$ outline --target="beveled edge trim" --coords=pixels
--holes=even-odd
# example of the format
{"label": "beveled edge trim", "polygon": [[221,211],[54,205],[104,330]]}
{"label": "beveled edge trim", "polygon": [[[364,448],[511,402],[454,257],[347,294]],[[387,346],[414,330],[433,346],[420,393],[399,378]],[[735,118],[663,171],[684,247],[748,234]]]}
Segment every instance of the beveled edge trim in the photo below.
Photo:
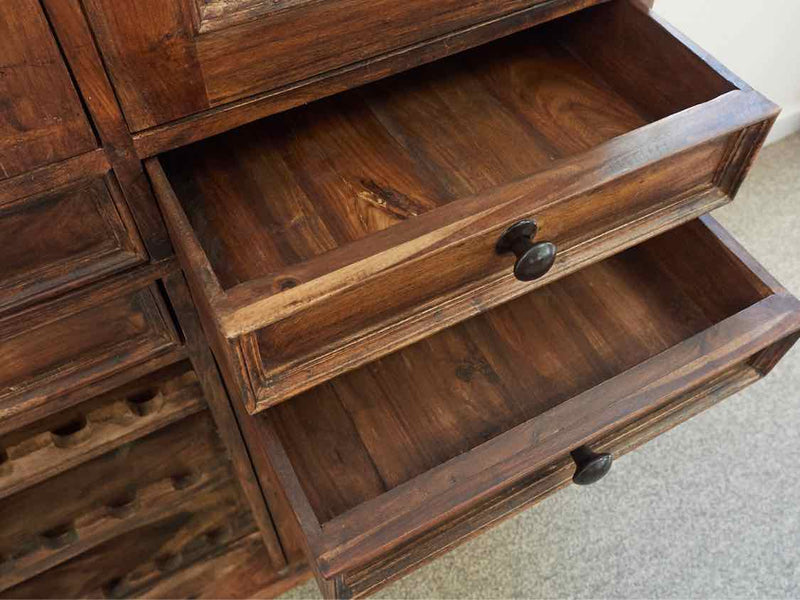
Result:
{"label": "beveled edge trim", "polygon": [[[14,336],[36,327],[40,327],[119,297],[151,286],[154,282],[179,268],[174,258],[146,264],[129,271],[95,282],[82,288],[22,309],[0,315],[0,339]],[[168,315],[168,311],[164,307],[163,314]]]}
{"label": "beveled edge trim", "polygon": [[[333,350],[311,358],[305,357],[284,364],[284,369],[277,375],[265,378],[257,345],[240,343],[240,352],[253,380],[257,374],[261,377],[254,386],[258,396],[251,412],[258,412],[343,373],[362,366],[380,356],[396,351],[425,337],[555,281],[588,265],[611,256],[727,203],[729,199],[717,189],[712,188],[687,199],[683,198],[658,210],[633,219],[620,226],[564,249],[555,265],[547,275],[532,283],[521,283],[515,280],[510,270],[479,280],[454,292],[437,296],[428,302],[416,306],[346,339]],[[424,330],[409,334],[410,329],[424,322]],[[357,346],[362,350],[357,354],[348,354],[348,350]],[[622,229],[627,230],[624,237],[618,233]],[[240,341],[254,334],[245,334]]]}
{"label": "beveled edge trim", "polygon": [[[40,201],[61,200],[64,194],[76,193],[81,195],[81,201],[92,203],[98,216],[105,226],[105,239],[102,246],[93,251],[70,255],[0,281],[0,314],[10,312],[99,280],[103,278],[146,263],[148,255],[117,182],[112,172],[108,171],[102,175],[94,177],[82,177],[59,188],[28,196],[8,203],[9,207]],[[95,186],[102,187],[102,191],[94,190]],[[0,202],[0,213],[5,207]]]}

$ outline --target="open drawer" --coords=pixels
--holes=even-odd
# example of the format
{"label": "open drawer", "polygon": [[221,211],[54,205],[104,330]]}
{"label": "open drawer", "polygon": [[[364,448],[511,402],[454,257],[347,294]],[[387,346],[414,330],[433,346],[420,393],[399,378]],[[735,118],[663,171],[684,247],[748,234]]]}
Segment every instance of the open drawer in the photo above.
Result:
{"label": "open drawer", "polygon": [[622,454],[763,376],[791,346],[800,332],[800,304],[764,271],[709,217],[688,223],[340,377],[241,422],[264,486],[281,491],[305,537],[309,559],[327,596],[363,595],[569,482],[575,472],[585,479],[595,474],[576,450]]}
{"label": "open drawer", "polygon": [[[731,199],[776,115],[776,107],[660,23],[635,2],[620,0],[594,7],[476,49],[165,154],[146,165],[230,387],[241,394],[249,412],[261,410],[343,372],[359,366],[701,214]],[[535,220],[539,230],[531,241],[529,227],[499,253],[496,244],[510,226],[522,220]]]}

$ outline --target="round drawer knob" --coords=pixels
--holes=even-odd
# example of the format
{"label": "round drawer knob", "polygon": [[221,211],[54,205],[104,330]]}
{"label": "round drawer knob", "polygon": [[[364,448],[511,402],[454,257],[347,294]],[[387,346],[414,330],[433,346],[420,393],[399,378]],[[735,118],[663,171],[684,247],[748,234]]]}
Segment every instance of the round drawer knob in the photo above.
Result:
{"label": "round drawer knob", "polygon": [[571,455],[576,465],[576,468],[572,478],[573,482],[579,485],[588,485],[596,482],[601,479],[611,470],[613,459],[610,453],[596,453],[584,445],[571,452]]}
{"label": "round drawer knob", "polygon": [[505,254],[512,251],[517,258],[514,268],[514,276],[521,281],[532,281],[542,276],[550,270],[556,258],[556,245],[550,242],[540,242],[534,243],[533,239],[538,231],[538,226],[534,220],[522,220],[508,228],[503,234],[496,244],[496,251],[500,254]]}

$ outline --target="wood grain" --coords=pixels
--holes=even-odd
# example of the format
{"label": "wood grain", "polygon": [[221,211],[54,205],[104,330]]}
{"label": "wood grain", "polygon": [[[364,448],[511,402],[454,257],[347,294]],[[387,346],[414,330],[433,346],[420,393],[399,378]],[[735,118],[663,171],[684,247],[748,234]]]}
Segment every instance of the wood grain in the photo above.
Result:
{"label": "wood grain", "polygon": [[263,494],[258,485],[251,460],[244,442],[212,354],[205,339],[183,275],[175,272],[164,279],[164,285],[181,327],[192,363],[204,389],[210,410],[215,420],[219,434],[232,458],[232,465],[261,533],[262,539],[272,570],[277,571],[284,569],[292,558],[285,556],[276,528]]}
{"label": "wood grain", "polygon": [[[357,598],[370,596],[388,584],[431,561],[566,487],[571,483],[574,466],[566,457],[516,483],[488,501],[443,522],[439,526],[373,562],[359,568],[336,580],[341,592],[339,596]],[[759,379],[759,374],[745,365],[739,365],[719,377],[704,383],[682,395],[649,416],[598,441],[592,447],[599,452],[610,452],[617,459],[657,436],[673,428]]]}
{"label": "wood grain", "polygon": [[[5,463],[0,478],[0,499],[94,458],[204,409],[206,405],[196,375],[184,361],[148,375],[123,387],[52,415],[25,428],[0,437],[0,451],[5,455]],[[80,423],[89,433],[74,445],[60,444],[52,432],[62,429],[70,423]]]}
{"label": "wood grain", "polygon": [[541,7],[544,13],[554,12],[551,4],[556,4],[564,12],[583,6],[588,2],[544,2],[537,0],[476,1],[472,2],[414,0],[400,4],[386,0],[365,4],[359,0],[331,0],[296,3],[277,11],[249,11],[246,21],[235,19],[226,26],[216,19],[216,29],[203,31],[204,12],[193,2],[147,0],[123,8],[106,0],[86,0],[87,12],[131,129],[138,131],[236,100],[303,80],[447,34],[468,29],[476,24],[509,16],[518,11]]}
{"label": "wood grain", "polygon": [[125,370],[117,372],[97,381],[66,392],[58,396],[57,402],[51,402],[11,415],[6,415],[0,422],[0,435],[24,428],[32,423],[65,409],[81,403],[161,369],[175,364],[185,359],[187,355],[185,346],[178,346],[172,350],[149,359]]}
{"label": "wood grain", "polygon": [[8,0],[0,3],[0,97],[2,101],[0,108],[0,180],[15,176],[32,169],[90,151],[97,146],[93,132],[83,112],[81,104],[39,4],[36,0]]}
{"label": "wood grain", "polygon": [[[475,318],[448,329],[275,407],[268,413],[302,482],[313,483],[306,491],[319,520],[323,523],[502,433],[639,364],[757,302],[762,296],[734,266],[723,263],[724,253],[701,229],[685,226],[580,271]],[[702,276],[712,264],[717,274],[713,282]],[[713,288],[726,290],[726,295],[713,294]]]}
{"label": "wood grain", "polygon": [[[613,137],[643,126],[646,122],[596,76],[543,35],[531,34],[416,70],[410,73],[297,110],[166,155],[161,161],[224,288],[281,271],[433,209],[546,169],[556,160],[581,153]],[[531,103],[529,93],[537,84],[540,95]],[[253,244],[240,244],[243,237]]]}
{"label": "wood grain", "polygon": [[[643,10],[629,10],[624,3],[613,2],[599,9],[607,24],[602,36],[598,36],[595,28],[597,20],[594,8],[568,17],[557,24],[559,38],[591,68],[602,72],[612,88],[631,99],[639,111],[655,120],[706,101],[709,95],[717,96],[736,89],[750,89],[737,78],[730,81],[730,72],[719,72],[717,61],[704,53],[698,52],[691,42],[675,48],[673,32],[659,22],[660,27],[647,27],[646,23],[655,18]],[[656,71],[660,74],[646,86],[640,85]],[[605,43],[609,38],[617,41],[613,44]]]}
{"label": "wood grain", "polygon": [[104,178],[95,179],[66,188],[8,203],[0,203],[0,243],[5,248],[4,259],[0,265],[0,312],[19,305],[80,286],[104,276],[145,262],[147,256],[125,202],[113,177],[109,174]]}
{"label": "wood grain", "polygon": [[[595,7],[575,18],[548,24],[469,52],[173,152],[146,164],[195,295],[203,298],[206,328],[229,375],[229,385],[253,413],[577,269],[731,200],[777,113],[777,108],[752,90],[740,90],[720,71],[629,1]],[[511,257],[498,257],[493,247],[503,230],[521,218],[537,219],[540,239],[552,242],[559,248],[554,268],[536,283],[520,283],[510,276]],[[613,40],[623,26],[633,31],[639,84],[659,96],[659,103],[616,77],[623,49],[605,50],[606,59],[591,59],[598,38]],[[694,91],[688,100],[677,86],[673,94],[657,65],[664,63],[670,72],[688,72]]]}
{"label": "wood grain", "polygon": [[[222,497],[229,511],[240,512],[245,506],[230,476],[230,467],[208,413],[200,413],[148,436],[2,500],[0,552],[14,561],[14,569],[0,575],[0,589],[5,589],[84,552],[118,535],[171,513],[192,496],[201,498],[206,506],[217,504]],[[54,506],[53,498],[60,499]]]}
{"label": "wood grain", "polygon": [[180,341],[161,293],[153,282],[154,278],[168,273],[175,265],[171,261],[164,264],[147,266],[50,301],[0,317],[0,352],[4,360],[0,363],[0,419],[11,418],[20,413],[35,410],[66,393],[177,347]]}
{"label": "wood grain", "polygon": [[470,27],[431,38],[307,79],[222,105],[166,124],[153,127],[134,134],[134,144],[139,157],[146,158],[268,116],[401,72],[486,43],[605,0],[549,0],[495,19],[476,23]]}
{"label": "wood grain", "polygon": [[[180,505],[158,515],[148,522],[133,523],[125,532],[79,555],[1,593],[2,598],[101,598],[142,597],[144,590],[166,583],[186,570],[197,571],[204,564],[219,564],[218,556],[227,552],[239,557],[237,539],[248,540],[254,525],[246,510],[235,502],[235,488],[230,484],[193,497],[189,495]],[[218,573],[217,577],[225,581],[224,573]],[[246,588],[246,581],[237,584]]]}
{"label": "wood grain", "polygon": [[104,150],[99,148],[50,165],[37,168],[7,179],[0,180],[0,204],[5,204],[28,196],[39,195],[57,189],[102,176],[110,170],[110,164]]}
{"label": "wood grain", "polygon": [[172,255],[171,245],[162,219],[153,198],[141,164],[133,148],[133,141],[131,137],[85,16],[80,0],[42,0],[47,15],[56,33],[72,73],[76,80],[103,146],[142,235],[147,250],[153,260],[160,260]]}
{"label": "wood grain", "polygon": [[279,573],[269,568],[269,561],[258,535],[253,534],[227,546],[224,552],[205,561],[199,562],[160,581],[138,597],[145,598],[206,598],[212,600],[219,598],[275,598],[308,579],[311,576],[307,566],[303,564],[295,565],[286,572]]}

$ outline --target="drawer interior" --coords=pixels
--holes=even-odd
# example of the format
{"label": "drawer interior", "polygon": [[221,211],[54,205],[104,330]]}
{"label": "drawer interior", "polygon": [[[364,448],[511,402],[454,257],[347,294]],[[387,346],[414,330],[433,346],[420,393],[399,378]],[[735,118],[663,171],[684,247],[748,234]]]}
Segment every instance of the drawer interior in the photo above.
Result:
{"label": "drawer interior", "polygon": [[768,296],[773,292],[708,231],[705,225],[697,220],[584,269],[325,384],[261,413],[274,427],[319,522],[324,523],[464,453],[724,321]]}
{"label": "drawer interior", "polygon": [[[261,411],[333,377],[356,368],[705,213],[733,198],[778,109],[651,15],[637,0],[616,0],[587,9],[441,61],[280,114],[145,161],[168,226],[229,386],[250,413]],[[497,242],[512,224],[533,218],[537,225],[536,242],[550,242],[553,260],[539,278],[514,277],[514,253],[498,251]]]}
{"label": "drawer interior", "polygon": [[231,132],[161,155],[161,162],[223,290],[273,274],[437,208],[550,168],[554,162],[583,153],[606,141],[734,90],[734,84],[626,2],[615,2],[593,8],[409,72],[280,114]]}

